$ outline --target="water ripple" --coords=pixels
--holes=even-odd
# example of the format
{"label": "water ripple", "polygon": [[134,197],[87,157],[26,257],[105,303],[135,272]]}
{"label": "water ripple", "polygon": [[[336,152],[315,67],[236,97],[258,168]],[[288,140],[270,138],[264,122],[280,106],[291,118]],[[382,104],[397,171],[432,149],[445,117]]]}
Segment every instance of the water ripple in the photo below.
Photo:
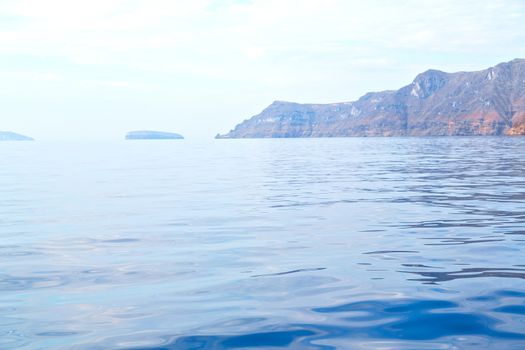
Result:
{"label": "water ripple", "polygon": [[524,138],[376,138],[281,140],[228,140],[205,143],[165,143],[57,144],[45,143],[0,146],[0,181],[0,349],[23,349],[305,349],[474,350],[485,349],[524,350],[525,344],[525,177]]}

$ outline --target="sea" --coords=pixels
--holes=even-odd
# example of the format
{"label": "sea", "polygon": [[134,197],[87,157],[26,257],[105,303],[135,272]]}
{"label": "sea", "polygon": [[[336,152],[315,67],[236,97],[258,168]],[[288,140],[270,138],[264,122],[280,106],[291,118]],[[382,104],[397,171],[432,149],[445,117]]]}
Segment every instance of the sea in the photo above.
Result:
{"label": "sea", "polygon": [[427,138],[364,138],[130,141],[86,142],[0,142],[0,349],[397,349],[401,350],[454,349],[525,350],[525,137],[431,137]]}

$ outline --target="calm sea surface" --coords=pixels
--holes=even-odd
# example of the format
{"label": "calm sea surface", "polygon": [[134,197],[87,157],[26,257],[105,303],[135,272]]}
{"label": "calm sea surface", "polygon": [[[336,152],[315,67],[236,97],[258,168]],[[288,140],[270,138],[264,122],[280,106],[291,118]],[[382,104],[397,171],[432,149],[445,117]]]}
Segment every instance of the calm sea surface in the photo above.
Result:
{"label": "calm sea surface", "polygon": [[525,349],[525,138],[355,138],[347,139],[301,139],[189,141],[125,141],[93,145],[37,142],[2,142],[0,146],[0,349],[404,349]]}

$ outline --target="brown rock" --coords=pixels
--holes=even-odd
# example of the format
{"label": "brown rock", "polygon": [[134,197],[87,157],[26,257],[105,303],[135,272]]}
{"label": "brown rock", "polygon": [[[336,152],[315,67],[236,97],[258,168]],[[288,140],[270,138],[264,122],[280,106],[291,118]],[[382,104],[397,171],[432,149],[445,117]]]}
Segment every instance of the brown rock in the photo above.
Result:
{"label": "brown rock", "polygon": [[398,90],[368,93],[355,102],[327,104],[302,104],[279,101],[273,103],[259,114],[239,124],[231,132],[216,137],[218,138],[315,137],[368,136],[442,136],[465,135],[525,135],[525,59],[516,59],[481,71],[449,73],[436,70],[429,70],[418,75],[411,84]]}

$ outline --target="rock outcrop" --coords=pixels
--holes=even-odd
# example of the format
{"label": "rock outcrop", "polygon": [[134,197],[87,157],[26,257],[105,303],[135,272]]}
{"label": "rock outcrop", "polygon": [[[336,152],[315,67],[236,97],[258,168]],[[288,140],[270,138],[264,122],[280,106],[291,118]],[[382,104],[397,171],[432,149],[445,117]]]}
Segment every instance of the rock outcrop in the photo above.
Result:
{"label": "rock outcrop", "polygon": [[324,104],[302,104],[279,101],[273,103],[259,114],[241,123],[225,135],[216,135],[219,138],[316,137],[377,136],[436,136],[469,135],[525,135],[525,59],[516,59],[481,71],[449,73],[436,70],[429,70],[418,75],[411,84],[398,90],[368,93],[355,102]]}
{"label": "rock outcrop", "polygon": [[166,132],[154,131],[145,130],[141,131],[132,131],[127,133],[125,137],[126,140],[145,140],[178,139],[185,139],[182,135],[174,133]]}
{"label": "rock outcrop", "polygon": [[33,138],[23,135],[12,132],[2,131],[0,131],[0,141],[30,141],[34,140]]}

